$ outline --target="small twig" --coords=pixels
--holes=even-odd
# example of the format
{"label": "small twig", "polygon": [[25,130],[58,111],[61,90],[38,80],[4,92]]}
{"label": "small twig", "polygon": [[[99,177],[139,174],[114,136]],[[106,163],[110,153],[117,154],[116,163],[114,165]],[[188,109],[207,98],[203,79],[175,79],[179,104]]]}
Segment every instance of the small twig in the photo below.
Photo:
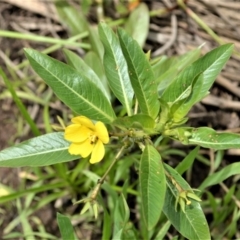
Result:
{"label": "small twig", "polygon": [[229,91],[238,97],[240,97],[240,88],[238,87],[234,84],[224,77],[220,75],[219,75],[216,80],[216,84],[217,83],[222,86]]}
{"label": "small twig", "polygon": [[96,186],[92,192],[90,198],[92,199],[90,200],[95,200],[97,196],[101,186],[104,182],[108,174],[112,168],[123,152],[125,148],[125,146],[123,146],[119,151],[110,165],[105,173],[102,177],[98,182]]}
{"label": "small twig", "polygon": [[208,96],[201,100],[202,103],[207,105],[219,107],[221,109],[230,109],[238,111],[240,111],[240,102],[238,101],[233,101],[216,97],[216,96],[210,94]]}
{"label": "small twig", "polygon": [[160,48],[153,52],[152,55],[154,57],[160,55],[168,49],[173,45],[177,37],[177,18],[175,14],[172,14],[171,17],[171,23],[172,31],[169,41],[164,45]]}
{"label": "small twig", "polygon": [[[177,37],[177,19],[176,15],[172,12],[171,19],[171,24],[172,32],[169,41],[167,41],[165,45],[158,49],[154,52],[152,54],[153,57],[156,56],[160,55],[172,46],[175,41]],[[171,9],[173,7],[170,1],[168,0],[163,0],[163,1],[168,8]]]}

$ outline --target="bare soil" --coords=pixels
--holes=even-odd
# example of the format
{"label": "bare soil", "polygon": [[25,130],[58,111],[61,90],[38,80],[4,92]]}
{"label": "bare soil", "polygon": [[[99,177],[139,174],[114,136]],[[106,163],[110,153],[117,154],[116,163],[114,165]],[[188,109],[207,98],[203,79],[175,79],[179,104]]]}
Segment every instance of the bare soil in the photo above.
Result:
{"label": "bare soil", "polygon": [[[163,16],[152,17],[150,26],[149,35],[144,50],[152,49],[152,53],[157,56],[163,54],[171,56],[183,54],[205,43],[201,52],[206,53],[219,44],[207,33],[185,12],[176,6],[176,1],[168,1],[145,1],[151,10],[153,10],[164,7],[169,11]],[[211,94],[193,108],[189,115],[191,127],[210,126],[217,130],[225,130],[240,133],[239,121],[240,113],[240,59],[239,54],[234,54],[222,72],[218,77],[214,85],[211,90]],[[65,26],[61,25],[56,15],[51,12],[50,1],[30,0],[20,1],[0,0],[0,29],[16,31],[27,33],[34,33],[43,36],[61,37],[63,38],[69,35]],[[240,52],[240,1],[221,1],[194,0],[190,1],[186,1],[187,7],[199,16],[223,41],[235,43],[235,50]],[[0,99],[0,150],[28,138],[32,137],[30,130],[26,130],[23,136],[18,130],[17,124],[19,117],[19,111],[10,97]],[[11,65],[13,66],[26,59],[23,53],[23,47],[29,47],[40,50],[47,46],[42,44],[19,39],[0,38],[0,66],[4,68],[9,76],[5,62],[9,59]],[[0,168],[0,182],[18,189],[19,182],[18,175],[18,169]],[[49,205],[49,208],[38,214],[40,218],[45,220],[46,225],[56,220],[56,216],[53,212],[53,206]],[[200,172],[198,178],[191,179],[192,186],[198,186],[200,181],[208,174],[208,168],[205,173],[200,163],[194,166],[194,172]],[[224,164],[236,162],[240,154],[240,150],[227,150],[224,159]],[[35,114],[35,118],[41,128],[43,124],[38,116],[42,114],[42,109],[39,105]],[[9,212],[4,221],[5,225],[14,218],[14,212]],[[47,10],[40,11],[39,6],[34,9],[33,5],[38,3],[43,3],[47,6]],[[0,94],[7,90],[3,82],[0,82]],[[61,52],[57,52],[53,55],[60,60],[64,60]],[[117,15],[113,10],[105,9],[106,13],[116,17]],[[212,158],[212,151],[203,150],[205,155],[209,158]],[[52,112],[54,114],[61,109],[61,105],[53,107]],[[26,106],[32,111],[33,107],[31,102],[25,101]],[[56,232],[56,225],[49,226],[49,232]],[[21,72],[18,72],[16,77],[21,80]],[[75,5],[80,1],[69,1]],[[219,189],[214,189],[216,195]],[[23,1],[26,4],[18,4]],[[90,21],[94,22],[90,15]],[[94,14],[94,5],[92,11]]]}

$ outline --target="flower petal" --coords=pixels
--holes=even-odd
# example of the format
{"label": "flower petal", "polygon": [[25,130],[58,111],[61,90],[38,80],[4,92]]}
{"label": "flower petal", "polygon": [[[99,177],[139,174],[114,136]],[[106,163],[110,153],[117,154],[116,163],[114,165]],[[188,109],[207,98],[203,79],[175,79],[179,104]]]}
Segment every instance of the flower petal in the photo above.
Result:
{"label": "flower petal", "polygon": [[69,141],[72,142],[82,142],[86,140],[88,138],[92,131],[84,126],[77,124],[72,124],[65,128],[65,133],[64,138]]}
{"label": "flower petal", "polygon": [[68,150],[70,154],[75,155],[80,155],[84,158],[90,155],[91,152],[93,151],[94,145],[90,143],[89,139],[87,139],[87,140],[81,143],[72,143],[69,148]]}
{"label": "flower petal", "polygon": [[104,156],[105,152],[105,149],[103,144],[102,141],[98,140],[94,147],[91,155],[90,162],[92,164],[96,163],[102,160]]}
{"label": "flower petal", "polygon": [[95,130],[95,126],[94,125],[90,119],[84,116],[80,116],[73,118],[71,121],[74,123],[80,124],[85,126],[85,127],[89,128],[93,130]]}
{"label": "flower petal", "polygon": [[97,135],[100,140],[105,144],[109,142],[109,137],[107,129],[103,123],[101,122],[97,122],[95,125]]}

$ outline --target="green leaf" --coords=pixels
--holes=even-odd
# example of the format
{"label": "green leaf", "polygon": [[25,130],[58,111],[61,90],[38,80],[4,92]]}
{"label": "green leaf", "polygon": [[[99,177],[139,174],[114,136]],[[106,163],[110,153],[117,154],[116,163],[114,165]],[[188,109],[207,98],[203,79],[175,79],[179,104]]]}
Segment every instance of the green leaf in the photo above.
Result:
{"label": "green leaf", "polygon": [[[175,202],[178,195],[179,194],[172,182],[168,177],[167,179],[167,188],[166,195],[164,203],[163,211],[172,224],[185,238],[189,239],[200,240],[207,239],[211,239],[209,230],[208,225],[203,212],[199,203],[191,199],[191,205],[186,205],[185,212],[181,211],[179,207],[177,211],[175,211]],[[180,185],[182,189],[187,190],[191,190],[191,188],[185,180],[172,168],[166,164],[164,164],[165,169],[172,178]]]}
{"label": "green leaf", "polygon": [[153,70],[155,74],[156,82],[159,83],[158,88],[158,92],[162,95],[161,93],[169,86],[177,75],[183,70],[196,60],[198,59],[201,53],[200,48],[198,48],[191,51],[186,53],[186,54],[176,57],[167,58],[166,56],[162,56],[158,62],[153,65]]}
{"label": "green leaf", "polygon": [[225,44],[215,49],[203,56],[182,72],[180,74],[166,89],[163,93],[162,98],[167,102],[174,102],[182,93],[184,91],[192,84],[196,76],[200,74],[198,81],[201,81],[202,83],[201,87],[197,88],[192,94],[196,94],[194,100],[187,103],[192,105],[206,96],[216,77],[218,75],[222,68],[229,58],[232,52],[233,48],[233,44]]}
{"label": "green leaf", "polygon": [[78,114],[87,116],[89,118],[109,123],[113,121],[115,117],[115,114],[109,102],[104,94],[100,91],[98,87],[82,74],[77,71],[71,67],[48,56],[31,49],[25,49],[26,55],[31,65],[38,75],[42,77],[45,82],[51,87],[54,92],[59,98],[61,100],[75,112]]}
{"label": "green leaf", "polygon": [[118,41],[117,37],[110,28],[105,24],[103,23],[99,25],[99,32],[100,38],[104,46],[105,53],[104,54],[104,66],[106,74],[110,87],[114,94],[126,109],[128,115],[132,115],[132,101],[134,92],[133,91],[129,77],[127,63],[122,52],[119,41]]}
{"label": "green leaf", "polygon": [[101,240],[110,239],[111,235],[112,230],[111,232],[112,221],[110,216],[106,208],[104,208],[104,215],[103,222],[102,237],[101,239],[103,239]]}
{"label": "green leaf", "polygon": [[147,145],[145,148],[140,161],[140,171],[139,175],[140,181],[140,189],[142,202],[142,206],[145,223],[146,223],[148,230],[152,229],[157,223],[160,217],[162,208],[164,203],[166,187],[166,181],[163,167],[160,154],[158,152],[153,146]]}
{"label": "green leaf", "polygon": [[112,239],[121,240],[123,239],[121,238],[122,236],[123,229],[121,229],[115,234],[114,234]]}
{"label": "green leaf", "polygon": [[135,114],[137,115],[122,117],[118,117],[112,124],[117,126],[121,128],[125,128],[129,129],[130,128],[147,129],[153,129],[153,128],[155,124],[154,120],[149,116],[148,115],[140,114]]}
{"label": "green leaf", "polygon": [[0,167],[18,167],[29,166],[33,167],[40,166],[45,166],[58,163],[71,161],[81,157],[68,154],[69,142],[64,139],[62,131],[57,133],[51,133],[25,141],[19,144],[3,150],[0,153]]}
{"label": "green leaf", "polygon": [[76,240],[73,227],[69,218],[59,213],[57,213],[57,220],[58,224],[61,234],[62,239],[75,240]]}
{"label": "green leaf", "polygon": [[171,137],[176,140],[177,140],[186,145],[190,144],[189,143],[189,138],[190,138],[192,134],[193,128],[189,127],[176,127],[178,128],[168,129],[163,132],[163,135]]}
{"label": "green leaf", "polygon": [[190,139],[189,137],[189,142],[190,144],[194,144],[207,148],[211,148],[217,150],[227,149],[232,148],[239,148],[240,146],[240,136],[239,134],[231,133],[219,133],[217,132],[211,128],[205,127],[202,127],[194,129],[193,128],[192,133]]}
{"label": "green leaf", "polygon": [[175,169],[180,175],[181,175],[187,170],[191,167],[197,155],[199,150],[199,146],[197,146],[179,163]]}
{"label": "green leaf", "polygon": [[139,6],[132,11],[125,25],[125,28],[126,32],[132,36],[132,38],[136,40],[141,47],[143,47],[147,38],[149,30],[149,23],[150,19],[148,6],[144,3],[140,3]]}
{"label": "green leaf", "polygon": [[98,58],[102,61],[104,53],[104,50],[103,45],[100,40],[99,34],[98,33],[98,29],[97,27],[90,24],[88,24],[89,38],[89,39],[91,46],[93,52],[98,55]]}
{"label": "green leaf", "polygon": [[217,172],[212,174],[205,179],[199,187],[200,190],[203,190],[210,186],[218,184],[222,182],[228,178],[234,175],[240,174],[240,163],[238,162],[239,163],[234,163],[229,165],[225,167],[221,170]]}
{"label": "green leaf", "polygon": [[[67,59],[68,64],[77,70],[80,74],[85,75],[86,79],[87,78],[93,83],[101,90],[103,94],[109,98],[109,96],[106,90],[101,81],[95,72],[90,68],[88,64],[85,63],[83,59],[73,52],[67,49],[63,49],[64,53]],[[97,65],[99,64],[94,64]],[[96,58],[95,60],[97,60]]]}
{"label": "green leaf", "polygon": [[[124,239],[122,240],[129,239],[138,240],[137,236],[136,238],[137,233],[136,230],[131,222],[129,222],[130,213],[129,208],[127,204],[126,200],[123,194],[123,192],[119,197],[117,203],[115,201],[114,210],[114,222],[113,220],[114,225],[114,237],[111,239]],[[123,185],[123,188],[127,188],[128,186],[127,182],[124,183],[125,187]],[[122,229],[121,235],[118,237],[115,236],[116,235],[121,231]]]}
{"label": "green leaf", "polygon": [[[109,197],[111,197],[112,202],[116,203],[118,198],[117,192],[114,190],[113,189],[111,185],[109,183],[105,182],[102,186],[102,190],[103,188],[106,193],[107,193]],[[93,172],[88,170],[83,170],[82,173],[90,180],[95,184],[101,177]]]}
{"label": "green leaf", "polygon": [[138,103],[142,113],[150,116],[155,119],[159,111],[160,104],[158,100],[157,86],[154,78],[154,74],[151,68],[150,64],[142,50],[135,40],[130,37],[124,30],[118,28],[118,33],[120,42],[126,61],[127,61],[130,78],[135,94],[138,100]]}
{"label": "green leaf", "polygon": [[203,85],[203,79],[202,77],[203,73],[201,73],[194,77],[194,79],[192,83],[184,92],[190,89],[190,92],[188,96],[184,99],[178,102],[177,102],[176,106],[171,109],[172,118],[174,122],[178,122],[182,120],[180,119],[183,119],[192,107],[198,100],[198,94],[199,88],[200,90]]}
{"label": "green leaf", "polygon": [[166,234],[167,234],[169,229],[171,225],[171,222],[170,221],[166,221],[166,222],[161,228],[154,239],[157,240],[162,240],[166,238]]}
{"label": "green leaf", "polygon": [[[84,56],[84,60],[87,65],[96,73],[98,77],[101,81],[104,86],[106,93],[107,91],[107,97],[108,95],[110,100],[111,98],[111,96],[109,87],[107,78],[105,74],[103,65],[101,60],[95,52],[91,51],[90,51]],[[98,62],[98,64],[95,63]],[[99,40],[100,42],[100,39]]]}
{"label": "green leaf", "polygon": [[[66,182],[62,181],[63,182],[50,183],[43,185],[40,187],[33,187],[22,190],[20,191],[19,189],[17,192],[9,193],[8,195],[2,196],[1,196],[0,200],[0,204],[6,203],[20,198],[22,197],[26,197],[30,194],[35,193],[35,195],[38,193],[42,193],[47,191],[51,191],[53,189],[65,188],[69,185]],[[58,199],[67,194],[63,193],[60,197],[60,195],[58,195]]]}
{"label": "green leaf", "polygon": [[[126,225],[129,219],[130,213],[129,208],[123,194],[121,194],[118,198],[117,202],[115,203],[114,216],[114,222],[113,235],[116,235],[121,229],[124,231]],[[121,239],[120,237],[119,239]]]}
{"label": "green leaf", "polygon": [[120,159],[122,159],[122,161],[118,161],[116,167],[117,170],[113,173],[114,175],[114,179],[113,184],[115,184],[117,185],[119,181],[122,181],[124,179],[128,179],[128,175],[129,177],[131,167],[135,161],[135,158],[131,155],[130,155]]}
{"label": "green leaf", "polygon": [[62,21],[64,25],[67,25],[70,29],[72,33],[72,35],[75,35],[85,31],[87,31],[87,22],[83,14],[81,13],[79,13],[79,9],[77,10],[66,1],[62,1],[58,0],[53,2],[55,3],[55,5],[61,20],[65,20],[63,21]]}

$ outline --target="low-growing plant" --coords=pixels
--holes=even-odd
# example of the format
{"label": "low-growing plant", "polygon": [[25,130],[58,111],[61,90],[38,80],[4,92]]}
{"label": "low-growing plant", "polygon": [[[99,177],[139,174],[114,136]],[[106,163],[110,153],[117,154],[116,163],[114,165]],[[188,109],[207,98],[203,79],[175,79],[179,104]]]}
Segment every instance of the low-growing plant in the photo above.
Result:
{"label": "low-growing plant", "polygon": [[[136,41],[120,27],[115,34],[105,23],[100,23],[99,28],[99,35],[104,48],[104,55],[99,57],[93,53],[88,53],[93,63],[91,68],[88,59],[83,60],[72,51],[64,50],[67,64],[58,61],[33,49],[25,49],[25,53],[33,69],[46,83],[61,101],[72,110],[73,114],[70,124],[62,122],[59,131],[36,137],[6,149],[0,152],[0,167],[37,167],[72,161],[85,161],[102,166],[101,160],[106,163],[103,176],[99,177],[96,173],[83,169],[81,173],[78,168],[72,170],[73,179],[77,179],[77,175],[83,174],[95,181],[95,186],[84,199],[80,199],[74,203],[83,203],[81,214],[86,214],[89,210],[97,219],[103,213],[102,239],[163,239],[171,225],[184,237],[188,239],[211,239],[209,227],[201,206],[201,192],[207,187],[220,182],[236,172],[219,172],[207,177],[198,190],[193,189],[181,175],[191,167],[198,153],[199,147],[221,150],[240,147],[240,138],[238,134],[217,132],[211,128],[205,127],[194,128],[187,125],[187,115],[193,105],[197,103],[207,95],[215,79],[231,55],[233,48],[233,44],[225,44],[197,59],[200,53],[199,49],[193,51],[182,57],[182,61],[174,62],[171,66],[167,59],[159,58],[151,60],[148,53],[144,53]],[[162,161],[161,143],[166,139],[174,139],[185,145],[197,145],[175,168]],[[74,230],[70,222],[69,218],[59,213],[57,217],[63,239],[75,239]],[[132,224],[127,198],[130,193],[137,197],[138,224]],[[128,179],[121,178],[128,175],[130,166],[134,166],[139,180],[130,189]],[[122,180],[121,195],[117,195],[119,189],[111,188],[111,181],[118,182]],[[104,198],[101,193],[102,188],[106,193]],[[103,200],[109,196],[108,202]],[[237,162],[235,167],[239,167]]]}

